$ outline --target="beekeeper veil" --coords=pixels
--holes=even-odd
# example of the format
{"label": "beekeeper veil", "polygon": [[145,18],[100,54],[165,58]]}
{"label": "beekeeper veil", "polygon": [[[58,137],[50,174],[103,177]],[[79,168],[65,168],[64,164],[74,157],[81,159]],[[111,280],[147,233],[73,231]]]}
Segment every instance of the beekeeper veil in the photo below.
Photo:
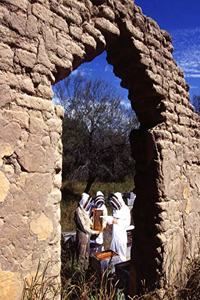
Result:
{"label": "beekeeper veil", "polygon": [[105,201],[103,193],[100,191],[99,190],[96,194],[96,197],[94,199],[94,205],[96,208],[100,208],[104,203],[105,205]]}
{"label": "beekeeper veil", "polygon": [[122,194],[119,192],[115,192],[117,193],[112,193],[109,198],[109,201],[111,205],[113,208],[114,209],[119,210],[125,205],[124,201],[122,197]]}
{"label": "beekeeper veil", "polygon": [[92,198],[88,195],[90,194],[84,193],[83,193],[80,201],[79,204],[85,211],[89,211],[91,207],[92,203]]}

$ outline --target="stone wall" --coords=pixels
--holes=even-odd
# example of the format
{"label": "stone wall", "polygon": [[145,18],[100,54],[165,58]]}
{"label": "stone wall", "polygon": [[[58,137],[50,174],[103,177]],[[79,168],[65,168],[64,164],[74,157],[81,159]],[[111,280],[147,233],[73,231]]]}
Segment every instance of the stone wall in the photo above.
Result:
{"label": "stone wall", "polygon": [[166,281],[173,284],[180,272],[199,250],[200,176],[199,159],[200,155],[199,136],[199,121],[189,101],[188,90],[182,71],[178,68],[172,56],[173,47],[168,33],[160,29],[156,22],[142,14],[141,9],[134,4],[132,0],[91,0],[5,0],[0,3],[0,137],[0,231],[0,300],[19,299],[24,277],[36,272],[39,257],[43,265],[52,260],[51,274],[58,274],[60,267],[60,195],[62,155],[61,137],[62,109],[52,105],[52,84],[65,77],[82,63],[91,60],[106,49],[108,62],[113,65],[114,74],[121,78],[121,85],[129,90],[129,98],[141,124],[141,128],[131,134],[133,155],[136,160],[136,187],[137,197],[134,213],[136,228],[133,245],[132,258],[136,265],[138,282],[143,278],[150,287],[154,286],[157,279],[161,285]]}

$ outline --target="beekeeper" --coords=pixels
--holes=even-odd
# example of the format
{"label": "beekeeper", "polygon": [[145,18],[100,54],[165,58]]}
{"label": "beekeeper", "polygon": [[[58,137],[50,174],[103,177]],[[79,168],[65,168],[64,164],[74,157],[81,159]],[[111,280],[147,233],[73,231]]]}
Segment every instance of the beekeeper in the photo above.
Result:
{"label": "beekeeper", "polygon": [[77,208],[75,211],[74,219],[76,226],[76,255],[77,261],[80,265],[83,270],[86,270],[88,266],[89,258],[89,253],[90,249],[89,247],[90,239],[90,235],[95,234],[99,234],[99,231],[96,231],[92,229],[92,225],[93,225],[92,221],[89,216],[90,216],[90,211],[92,207],[92,198],[87,193],[83,193],[81,197],[81,199]]}
{"label": "beekeeper", "polygon": [[131,222],[130,210],[123,200],[122,195],[121,193],[117,192],[118,193],[111,194],[109,198],[109,201],[112,207],[113,211],[113,212],[112,216],[108,216],[104,218],[107,222],[109,225],[113,224],[112,237],[110,249],[118,253],[120,262],[126,261],[127,247],[127,231],[126,231],[129,226]]}
{"label": "beekeeper", "polygon": [[[107,223],[105,219],[103,219],[102,230],[102,232],[98,233],[100,234],[94,238],[93,237],[90,241],[90,244],[92,252],[99,252],[104,250],[103,239],[103,230],[106,228]],[[96,194],[96,196],[94,199],[94,209],[98,209],[103,211],[103,216],[106,217],[108,213],[107,210],[107,208],[105,204],[105,199],[104,194],[100,191],[99,190]]]}

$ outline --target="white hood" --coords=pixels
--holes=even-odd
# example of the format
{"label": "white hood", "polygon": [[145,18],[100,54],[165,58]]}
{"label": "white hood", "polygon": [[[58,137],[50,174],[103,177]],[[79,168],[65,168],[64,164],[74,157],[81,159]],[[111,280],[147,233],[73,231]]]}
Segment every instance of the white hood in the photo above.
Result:
{"label": "white hood", "polygon": [[84,210],[89,211],[91,204],[91,202],[92,198],[88,195],[90,194],[84,193],[83,193],[80,202],[79,200],[79,204]]}
{"label": "white hood", "polygon": [[110,201],[110,203],[115,210],[120,210],[124,205],[125,207],[125,203],[122,197],[122,194],[118,192],[117,192],[113,194],[112,195]]}

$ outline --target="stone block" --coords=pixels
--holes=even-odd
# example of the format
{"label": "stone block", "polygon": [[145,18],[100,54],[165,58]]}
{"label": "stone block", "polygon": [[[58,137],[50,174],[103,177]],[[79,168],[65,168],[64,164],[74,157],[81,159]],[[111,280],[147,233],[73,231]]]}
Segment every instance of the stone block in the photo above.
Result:
{"label": "stone block", "polygon": [[33,15],[34,15],[38,18],[45,22],[50,22],[51,24],[52,20],[52,12],[43,5],[42,5],[38,3],[34,3],[32,6],[32,11]]}
{"label": "stone block", "polygon": [[51,220],[43,213],[38,217],[36,217],[31,220],[30,225],[30,230],[36,235],[38,240],[40,241],[48,239],[51,235],[53,231],[53,224]]}
{"label": "stone block", "polygon": [[13,64],[14,53],[12,49],[7,45],[2,43],[0,43],[0,69],[3,70],[7,70],[5,71],[12,70]]}
{"label": "stone block", "polygon": [[47,100],[37,97],[30,96],[28,95],[27,95],[20,94],[16,95],[16,103],[21,106],[24,107],[41,111],[47,111],[51,112],[53,108],[53,103],[52,105],[51,101]]}
{"label": "stone block", "polygon": [[82,22],[82,18],[80,14],[79,14],[77,10],[73,9],[68,8],[70,7],[66,7],[62,5],[60,5],[60,10],[62,10],[63,17],[65,18],[68,24],[75,24],[80,25]]}
{"label": "stone block", "polygon": [[136,48],[137,49],[143,53],[144,53],[148,55],[150,54],[149,49],[145,44],[138,40],[133,38],[133,40],[132,38],[133,44]]}
{"label": "stone block", "polygon": [[38,31],[39,31],[38,27],[38,23],[37,18],[33,15],[28,15],[26,26],[26,34],[29,38],[33,38],[38,36]]}
{"label": "stone block", "polygon": [[24,77],[26,78],[22,78],[22,79],[19,83],[19,85],[22,91],[23,91],[29,94],[34,94],[35,92],[34,86],[32,81],[30,77]]}
{"label": "stone block", "polygon": [[8,271],[4,271],[0,269],[0,300],[12,300],[10,299],[16,300],[20,300],[21,298],[22,291],[23,287],[23,283],[19,280],[19,274]]}
{"label": "stone block", "polygon": [[10,123],[14,122],[18,124],[22,128],[28,129],[29,127],[29,116],[27,112],[23,111],[6,110],[4,110],[3,114],[8,121]]}
{"label": "stone block", "polygon": [[23,14],[25,13],[18,11],[20,12],[15,13],[11,13],[10,15],[9,22],[10,27],[16,31],[21,35],[24,36],[26,32],[26,26],[27,18],[26,14]]}
{"label": "stone block", "polygon": [[53,96],[53,92],[51,86],[47,85],[39,84],[37,88],[37,96],[44,97],[45,99],[49,99],[51,100]]}
{"label": "stone block", "polygon": [[[76,10],[77,11],[81,13],[87,12],[88,8],[86,7],[85,3],[81,2],[82,1],[70,0],[63,0],[63,5],[65,5],[67,7],[75,8]],[[87,3],[87,7],[89,4],[90,3]]]}
{"label": "stone block", "polygon": [[111,21],[114,21],[115,17],[115,14],[113,10],[107,6],[103,5],[104,6],[100,6],[99,12],[98,16],[101,17],[103,17]]}
{"label": "stone block", "polygon": [[26,67],[33,68],[34,64],[35,66],[36,60],[36,54],[34,53],[29,52],[25,50],[19,49],[17,49],[15,53],[15,61],[20,63],[22,66]]}
{"label": "stone block", "polygon": [[96,18],[95,21],[95,27],[101,31],[106,34],[117,36],[121,35],[120,34],[120,32],[117,26],[116,26],[108,20],[104,18]]}
{"label": "stone block", "polygon": [[144,34],[139,28],[134,26],[131,20],[126,20],[125,23],[125,27],[128,32],[135,38],[140,40],[141,41],[145,40],[144,39]]}
{"label": "stone block", "polygon": [[4,142],[4,143],[8,143],[12,145],[12,146],[16,145],[17,142],[20,137],[21,133],[21,129],[20,125],[16,122],[12,121],[13,122],[8,123],[4,126],[1,126],[0,129],[0,140]]}
{"label": "stone block", "polygon": [[54,66],[49,59],[48,55],[46,51],[45,44],[43,38],[40,38],[39,42],[38,53],[37,59],[37,63],[44,65],[47,69],[53,70],[54,68]]}
{"label": "stone block", "polygon": [[68,25],[65,19],[59,16],[54,16],[54,18],[53,25],[57,28],[61,30],[66,33],[70,32],[69,31]]}
{"label": "stone block", "polygon": [[28,6],[29,2],[28,0],[17,0],[19,1],[13,0],[4,0],[4,2],[10,4],[19,8],[23,10],[24,11],[26,11]]}
{"label": "stone block", "polygon": [[46,51],[51,50],[55,51],[57,47],[57,40],[55,35],[54,35],[52,30],[50,29],[52,28],[46,28],[46,26],[43,30],[43,36],[45,44]]}
{"label": "stone block", "polygon": [[90,34],[88,35],[91,35],[96,41],[99,46],[99,44],[103,47],[105,47],[106,43],[105,39],[101,32],[92,25],[89,23],[85,22],[83,25],[84,30]]}
{"label": "stone block", "polygon": [[83,29],[79,26],[71,25],[69,28],[70,35],[75,38],[75,39],[80,40],[83,32]]}
{"label": "stone block", "polygon": [[48,132],[48,127],[42,118],[35,118],[37,117],[30,116],[30,125],[29,130],[31,134],[39,135],[43,135]]}
{"label": "stone block", "polygon": [[8,104],[11,103],[13,98],[12,97],[12,91],[8,85],[2,84],[4,85],[0,85],[0,107],[3,107]]}
{"label": "stone block", "polygon": [[10,184],[7,178],[4,174],[4,173],[0,171],[0,204],[2,201],[3,203],[7,195],[9,190]]}

